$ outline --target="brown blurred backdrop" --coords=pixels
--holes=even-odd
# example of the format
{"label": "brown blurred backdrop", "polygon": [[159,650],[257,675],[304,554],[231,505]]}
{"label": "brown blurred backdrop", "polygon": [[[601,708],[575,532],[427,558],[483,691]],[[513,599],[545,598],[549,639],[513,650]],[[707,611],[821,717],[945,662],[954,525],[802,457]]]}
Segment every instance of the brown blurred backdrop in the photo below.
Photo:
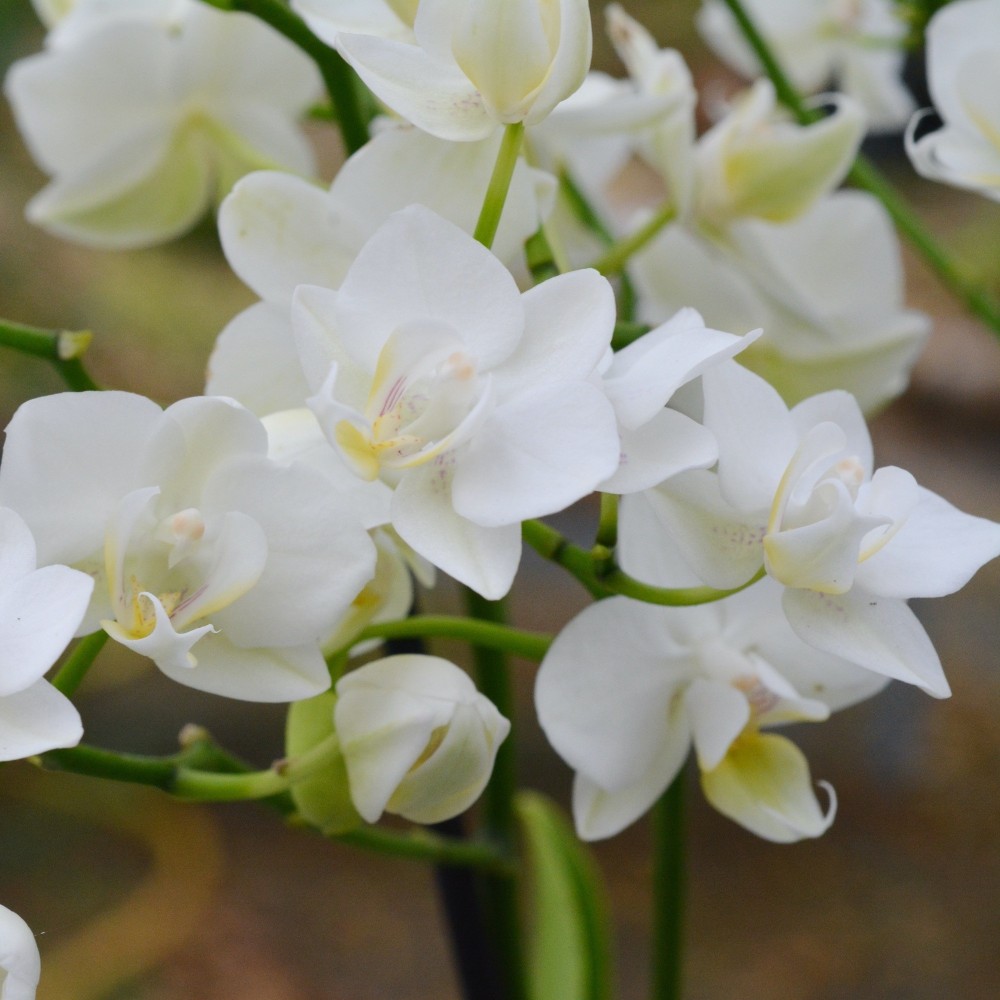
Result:
{"label": "brown blurred backdrop", "polygon": [[[948,671],[955,695],[942,704],[901,685],[819,727],[795,729],[815,775],[836,785],[841,807],[833,828],[819,841],[781,847],[762,842],[712,812],[691,786],[687,996],[692,1000],[981,1000],[1000,996],[1000,707],[1000,565],[992,565],[958,596],[918,606]],[[447,1000],[458,996],[430,875],[422,866],[367,855],[282,826],[275,816],[253,807],[192,808],[152,792],[39,772],[26,763],[0,770],[0,901],[22,914],[38,934],[44,963],[40,1000]],[[199,392],[213,338],[230,317],[253,300],[222,260],[211,223],[170,247],[119,254],[80,249],[47,236],[23,221],[23,204],[42,185],[4,106],[0,110],[0,316],[40,325],[95,330],[89,366],[102,384],[144,393],[163,403]],[[906,466],[921,482],[970,512],[1000,520],[1000,351],[996,339],[963,314],[918,261],[908,254],[909,302],[933,313],[936,331],[909,393],[873,423],[878,462]],[[216,699],[172,685],[146,663],[106,649],[82,695],[88,742],[146,753],[169,753],[184,722],[201,722],[230,748],[264,766],[282,752],[282,710]],[[645,822],[595,849],[608,882],[616,924],[620,995],[627,1000],[644,996],[648,953],[648,832]],[[884,163],[947,242],[997,287],[1000,265],[1000,207],[913,179],[907,164],[890,153]],[[516,623],[554,631],[582,604],[582,592],[558,571],[528,558],[511,606]],[[544,743],[531,716],[531,666],[519,663],[519,755],[523,782],[566,800],[570,774]],[[693,2],[646,2],[628,9],[691,58],[700,77],[732,85],[699,46],[689,22]],[[5,423],[20,401],[62,388],[43,364],[0,352],[0,419]],[[41,46],[41,36],[27,0],[8,0],[0,10],[0,68]],[[595,508],[585,504],[560,522],[587,537]],[[424,598],[425,608],[455,607],[455,594],[446,587]],[[597,62],[611,68],[607,45],[600,43]],[[316,130],[332,164],[335,144]]]}

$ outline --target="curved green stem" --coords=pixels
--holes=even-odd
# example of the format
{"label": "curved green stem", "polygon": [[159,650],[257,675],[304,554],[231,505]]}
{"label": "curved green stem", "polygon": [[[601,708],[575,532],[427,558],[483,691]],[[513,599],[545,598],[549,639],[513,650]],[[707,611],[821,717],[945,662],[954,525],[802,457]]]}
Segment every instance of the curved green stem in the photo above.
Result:
{"label": "curved green stem", "polygon": [[560,565],[572,574],[596,600],[610,595],[597,579],[594,569],[592,554],[569,541],[554,529],[538,520],[528,520],[522,523],[522,538],[544,558]]}
{"label": "curved green stem", "polygon": [[[279,765],[266,771],[255,771],[214,743],[203,729],[191,725],[182,734],[183,749],[175,755],[160,757],[115,752],[85,745],[47,752],[38,759],[43,767],[159,788],[168,793],[202,801],[221,801],[250,798],[262,799],[294,821],[295,811],[290,798],[281,788],[304,776],[330,753],[337,752],[330,739],[285,766]],[[445,865],[466,866],[497,874],[507,874],[513,870],[511,858],[493,845],[474,841],[458,841],[422,828],[415,828],[404,833],[375,827],[366,827],[330,838],[366,850]]]}
{"label": "curved green stem", "polygon": [[[1000,304],[984,289],[968,280],[957,263],[920,219],[896,189],[869,160],[859,154],[847,177],[854,185],[870,193],[882,203],[898,228],[922,256],[949,291],[1000,337]],[[724,0],[749,45],[753,50],[766,74],[773,84],[778,98],[801,124],[809,124],[821,117],[821,112],[807,105],[791,82],[768,44],[739,0]]]}
{"label": "curved green stem", "polygon": [[617,567],[602,578],[602,582],[611,593],[652,604],[672,606],[695,606],[714,602],[737,593],[755,584],[766,575],[763,566],[754,576],[739,586],[725,591],[705,586],[684,588],[663,588],[644,583],[632,577]]}
{"label": "curved green stem", "polygon": [[714,602],[743,590],[760,580],[765,574],[763,567],[750,579],[738,587],[728,590],[718,590],[710,587],[666,588],[650,585],[638,580],[621,570],[602,552],[589,552],[574,544],[549,526],[537,520],[528,520],[522,524],[522,538],[543,557],[564,567],[597,599],[615,595],[626,596],[646,603],[669,606],[691,606]]}
{"label": "curved green stem", "polygon": [[496,234],[522,143],[524,132],[524,123],[514,123],[506,126],[490,180],[474,233],[474,238],[489,249],[491,247]]}
{"label": "curved green stem", "polygon": [[[309,775],[340,749],[335,736],[330,736],[306,754],[289,761],[280,761],[265,771],[253,771],[226,755],[221,758],[214,751],[210,756],[198,740],[175,755],[160,757],[115,752],[86,745],[46,752],[40,759],[43,766],[112,780],[153,786],[176,796],[196,801],[231,801],[270,798],[283,794],[297,781]],[[215,766],[210,770],[202,769],[210,761]]]}
{"label": "curved green stem", "polygon": [[553,640],[551,636],[517,629],[502,623],[445,615],[424,615],[370,626],[363,630],[353,642],[357,643],[372,639],[392,639],[422,637],[449,638],[469,642],[479,647],[496,650],[537,662],[543,658]]}
{"label": "curved green stem", "polygon": [[612,245],[609,249],[590,265],[605,276],[619,274],[624,271],[626,264],[632,256],[644,247],[667,225],[676,218],[676,209],[672,202],[666,202],[658,208],[644,224],[628,236]]}
{"label": "curved green stem", "polygon": [[64,695],[70,697],[74,694],[108,639],[107,633],[102,630],[81,638],[51,681],[52,685]]}
{"label": "curved green stem", "polygon": [[682,768],[652,811],[653,849],[652,1000],[680,1000],[682,993],[682,955],[685,870],[684,855],[684,772]]}
{"label": "curved green stem", "polygon": [[[615,246],[615,237],[567,169],[563,167],[559,172],[558,179],[560,193],[579,222],[597,238],[604,247],[609,248]],[[636,307],[636,292],[626,273],[620,271],[619,292],[617,305],[619,318],[626,321],[631,321]]]}
{"label": "curved green stem", "polygon": [[91,331],[54,331],[0,319],[0,346],[8,347],[30,355],[48,360],[56,369],[70,390],[77,391],[96,390],[100,388],[87,373],[80,359],[92,339]]}
{"label": "curved green stem", "polygon": [[334,107],[341,132],[348,155],[365,145],[369,137],[367,121],[362,111],[353,72],[340,55],[316,36],[304,21],[279,0],[202,0],[207,4],[221,10],[243,12],[252,14],[273,28],[306,53],[315,63],[321,75]]}
{"label": "curved green stem", "polygon": [[[528,1000],[515,870],[511,874],[490,876],[484,882],[487,911],[507,988],[506,1000]],[[508,736],[497,753],[491,778],[482,797],[482,827],[484,836],[506,854],[515,857],[517,828],[514,799],[517,789],[515,746],[512,734]],[[490,699],[501,713],[513,722],[514,696],[504,652],[476,645],[473,652],[477,685],[484,696]],[[465,593],[468,615],[484,624],[505,625],[505,610],[502,602],[486,600],[467,587]]]}

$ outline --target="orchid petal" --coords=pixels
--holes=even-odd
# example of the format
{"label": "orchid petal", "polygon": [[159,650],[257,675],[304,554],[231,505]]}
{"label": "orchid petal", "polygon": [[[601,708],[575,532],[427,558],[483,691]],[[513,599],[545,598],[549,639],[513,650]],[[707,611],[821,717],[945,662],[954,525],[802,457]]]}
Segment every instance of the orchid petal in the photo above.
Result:
{"label": "orchid petal", "polygon": [[705,469],[716,463],[718,451],[714,436],[704,427],[678,411],[665,408],[637,430],[620,430],[621,450],[618,469],[599,486],[603,492],[627,494],[649,489],[678,474],[696,469]]}
{"label": "orchid petal", "polygon": [[17,509],[35,535],[39,562],[72,564],[91,556],[103,547],[105,526],[121,497],[137,486],[135,464],[122,461],[122,456],[139,456],[145,453],[149,436],[162,417],[161,408],[146,398],[122,392],[107,391],[59,394],[31,399],[20,407],[9,424],[0,474],[0,504]]}
{"label": "orchid petal", "polygon": [[376,96],[405,119],[434,136],[451,141],[473,141],[485,139],[497,128],[497,121],[488,113],[483,99],[459,68],[438,62],[416,45],[364,35],[342,33],[337,36],[337,49]]}
{"label": "orchid petal", "polygon": [[49,565],[30,572],[18,578],[0,580],[0,698],[24,689],[38,680],[54,663],[72,638],[86,611],[94,584],[88,575],[61,565]]}
{"label": "orchid petal", "polygon": [[507,524],[497,527],[484,527],[458,514],[451,503],[451,472],[446,458],[408,471],[395,490],[392,501],[392,524],[403,540],[422,556],[456,579],[466,584],[488,599],[498,599],[508,592],[517,570],[521,552],[520,523]]}
{"label": "orchid petal", "polygon": [[302,406],[309,393],[309,388],[304,378],[289,320],[288,308],[260,301],[237,315],[219,334],[208,363],[208,372],[205,395],[232,397],[259,416]]}
{"label": "orchid petal", "polygon": [[946,697],[951,693],[939,659],[926,633],[914,614],[903,601],[867,594],[857,588],[845,594],[833,595],[804,590],[786,590],[782,600],[785,613],[793,629],[807,644],[888,677],[917,685],[936,697]]}
{"label": "orchid petal", "polygon": [[808,763],[796,746],[782,736],[755,733],[746,735],[736,742],[716,769],[701,773],[702,787],[707,799],[716,809],[757,835],[777,843],[788,843],[819,836],[829,828],[836,813],[836,800],[832,787],[823,783],[830,797],[830,806],[824,814],[812,789]]}
{"label": "orchid petal", "polygon": [[787,465],[798,447],[797,436],[786,406],[774,389],[761,378],[731,361],[714,366],[704,374],[702,380],[705,399],[704,423],[719,441],[719,479],[721,492],[728,502],[742,510],[769,509]]}
{"label": "orchid petal", "polygon": [[[664,754],[672,761],[686,752],[689,727],[674,705],[691,672],[683,649],[676,649],[667,627],[669,614],[617,596],[588,607],[560,632],[543,661],[536,680],[535,703],[539,721],[550,743],[568,764],[605,791],[615,792],[642,782]],[[628,636],[628,656],[622,656],[622,636]],[[678,731],[684,734],[685,751],[678,750]]]}
{"label": "orchid petal", "polygon": [[82,738],[83,728],[79,713],[70,701],[45,680],[39,680],[21,690],[0,697],[0,760],[5,761],[21,759],[53,749],[75,746]]}
{"label": "orchid petal", "polygon": [[657,755],[645,775],[632,785],[607,791],[582,773],[578,773],[573,783],[572,806],[578,836],[585,841],[602,839],[615,835],[636,820],[656,802],[680,772],[690,747],[690,735],[680,699],[671,704],[670,714],[663,727],[663,738]]}
{"label": "orchid petal", "polygon": [[524,310],[524,332],[515,350],[495,372],[498,388],[502,392],[508,387],[522,389],[534,385],[551,385],[553,381],[585,379],[591,376],[609,349],[615,321],[615,303],[613,291],[607,280],[593,270],[585,269],[558,275],[532,288],[521,297]]}
{"label": "orchid petal", "polygon": [[684,705],[691,724],[692,738],[701,771],[711,771],[717,767],[750,720],[751,710],[746,696],[730,684],[696,677],[684,692]]}
{"label": "orchid petal", "polygon": [[679,387],[697,377],[715,363],[735,355],[759,336],[759,331],[740,337],[707,328],[698,313],[692,309],[682,309],[666,323],[652,330],[615,354],[612,364],[604,376],[605,390],[613,404],[619,421],[628,429],[635,429],[652,418],[656,412],[664,406]]}
{"label": "orchid petal", "polygon": [[705,584],[722,589],[729,589],[746,583],[761,567],[763,560],[763,541],[766,530],[766,512],[744,514],[728,504],[720,493],[718,478],[711,472],[692,471],[683,473],[648,491],[646,495],[659,521],[672,537],[684,559]]}
{"label": "orchid petal", "polygon": [[197,646],[197,665],[192,670],[176,663],[157,663],[161,670],[175,681],[198,690],[234,699],[264,703],[279,703],[295,701],[314,696],[328,689],[330,682],[329,672],[321,652],[316,644],[292,645],[279,647],[249,648],[229,642],[225,634],[207,635]]}
{"label": "orchid petal", "polygon": [[[365,245],[345,279],[335,302],[340,338],[358,365],[374,373],[383,345],[400,324],[417,320],[436,320],[455,329],[483,371],[494,367],[513,352],[524,330],[524,310],[519,292],[509,272],[492,254],[457,227],[422,206],[414,205],[391,216]],[[384,275],[394,275],[388,287]]]}
{"label": "orchid petal", "polygon": [[457,458],[452,493],[457,514],[489,527],[507,524],[560,511],[593,490],[616,466],[620,447],[612,410],[603,394],[592,384],[571,382],[553,389],[552,385],[534,388],[495,408],[478,435]]}
{"label": "orchid petal", "polygon": [[241,646],[290,646],[322,638],[375,572],[375,550],[361,523],[350,518],[346,502],[330,494],[323,475],[302,465],[278,469],[266,460],[249,458],[232,464],[214,478],[205,497],[206,508],[238,509],[259,523],[267,543],[267,562],[255,587],[234,603],[214,615],[213,621]]}
{"label": "orchid petal", "polygon": [[257,172],[241,178],[221,205],[218,221],[220,239],[229,264],[240,278],[263,299],[281,304],[289,303],[296,285],[309,284],[337,288],[363,242],[352,223],[325,191],[300,178],[281,172]]}
{"label": "orchid petal", "polygon": [[[889,542],[862,561],[857,572],[858,585],[868,591],[891,598],[936,597],[952,593],[963,587],[980,567],[1000,554],[1000,524],[964,513],[928,489],[917,487],[917,502]],[[871,491],[876,488],[880,473],[890,473],[891,467],[878,471],[871,484]]]}

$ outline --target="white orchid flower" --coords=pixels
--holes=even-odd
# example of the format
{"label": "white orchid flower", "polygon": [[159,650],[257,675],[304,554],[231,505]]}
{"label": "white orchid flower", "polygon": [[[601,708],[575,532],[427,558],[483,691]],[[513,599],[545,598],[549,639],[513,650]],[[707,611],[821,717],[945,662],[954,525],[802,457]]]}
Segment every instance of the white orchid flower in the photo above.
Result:
{"label": "white orchid flower", "polygon": [[286,702],[324,691],[330,679],[318,644],[374,573],[374,550],[366,532],[344,501],[332,494],[326,477],[303,465],[284,468],[267,457],[267,431],[251,413],[228,400],[204,397],[180,401],[164,411],[143,397],[117,392],[60,394],[28,401],[10,421],[0,475],[0,501],[18,509],[39,540],[39,562],[68,564],[91,572],[98,583],[80,634],[102,627],[116,640],[151,659],[172,679],[199,689],[246,700]]}
{"label": "white orchid flower", "polygon": [[917,139],[914,134],[925,112],[914,116],[906,132],[906,148],[914,167],[925,177],[978,192],[994,200],[1000,200],[1000,99],[997,88],[997,65],[1000,58],[1000,4],[993,0],[959,0],[938,11],[930,20],[926,33],[928,83],[935,107],[944,122],[943,127]]}
{"label": "white orchid flower", "polygon": [[428,210],[416,205],[392,216],[366,244],[338,291],[304,285],[296,291],[293,319],[304,371],[315,390],[310,404],[328,438],[363,480],[380,479],[392,488],[391,523],[402,539],[424,558],[489,598],[501,597],[510,588],[521,554],[520,521],[560,510],[591,491],[618,466],[619,444],[614,411],[594,378],[608,350],[614,323],[614,299],[609,283],[593,271],[570,272],[520,294],[509,272],[481,244]]}
{"label": "white orchid flower", "polygon": [[55,748],[75,746],[83,732],[80,717],[73,704],[43,678],[48,671],[73,637],[86,612],[94,584],[88,575],[59,564],[36,568],[36,546],[28,526],[15,511],[0,506],[0,760],[20,759]]}
{"label": "white orchid flower", "polygon": [[[499,4],[492,0],[419,0],[418,4],[392,3],[393,19],[378,4],[368,25],[358,22],[354,33],[344,30],[345,21],[335,13],[340,5],[305,2],[298,7],[316,33],[334,44],[376,96],[405,119],[434,136],[453,141],[471,141],[487,137],[501,125],[520,123],[535,125],[579,87],[590,65],[591,31],[587,0],[520,0],[515,4]],[[326,21],[325,8],[335,11],[332,20]],[[412,16],[412,35],[403,29]]]}
{"label": "white orchid flower", "polygon": [[925,313],[904,308],[903,272],[897,236],[884,209],[870,194],[845,190],[820,199],[810,211],[785,225],[747,219],[729,228],[725,242],[713,241],[687,227],[671,226],[634,259],[630,271],[640,295],[640,316],[648,322],[660,322],[686,303],[700,310],[708,324],[724,331],[763,327],[763,336],[740,355],[740,363],[768,379],[790,404],[834,388],[848,388],[866,412],[874,411],[904,390],[908,375],[929,334],[930,322]]}
{"label": "white orchid flower", "polygon": [[0,904],[0,1000],[35,1000],[41,969],[40,955],[34,935],[24,920],[20,916]]}
{"label": "white orchid flower", "polygon": [[949,688],[937,656],[923,628],[905,603],[908,598],[940,596],[961,588],[981,565],[1000,554],[1000,524],[962,513],[935,494],[918,486],[909,472],[890,466],[874,472],[870,439],[859,406],[849,394],[836,391],[814,396],[789,411],[771,385],[736,364],[722,363],[703,375],[704,423],[719,442],[717,469],[683,473],[644,494],[688,565],[704,583],[725,589],[741,585],[762,568],[784,587],[783,608],[793,628],[808,644],[888,677],[914,683],[937,697],[947,696]]}
{"label": "white orchid flower", "polygon": [[[835,82],[843,92],[863,105],[869,124],[873,131],[891,131],[902,126],[915,108],[913,99],[901,81],[906,26],[891,0],[746,0],[745,7],[796,87],[812,94]],[[760,65],[726,5],[720,0],[704,0],[696,22],[703,37],[720,58],[748,80],[761,75]]]}
{"label": "white orchid flower", "polygon": [[[287,173],[259,172],[241,179],[220,206],[219,231],[223,249],[233,270],[262,300],[233,319],[220,335],[211,358],[206,393],[232,396],[260,415],[302,406],[309,393],[295,353],[290,320],[291,295],[299,283],[337,288],[363,244],[392,213],[414,203],[423,204],[471,233],[474,229],[499,146],[500,134],[479,142],[458,144],[441,141],[409,126],[386,126],[343,165],[328,192]],[[492,251],[518,274],[526,273],[523,244],[550,211],[555,179],[518,161]]]}
{"label": "white orchid flower", "polygon": [[351,798],[360,816],[374,824],[385,810],[420,823],[436,823],[465,811],[479,796],[490,777],[497,751],[511,726],[490,701],[478,692],[467,674],[448,661],[434,656],[399,655],[377,660],[343,676],[336,684],[335,727],[348,774]]}
{"label": "white orchid flower", "polygon": [[14,64],[4,85],[20,129],[36,161],[53,179],[28,205],[28,218],[59,235],[107,249],[146,246],[175,237],[190,228],[212,203],[221,200],[237,178],[252,170],[278,166],[304,175],[314,172],[313,153],[295,121],[319,93],[319,77],[309,58],[253,16],[218,11],[195,0],[151,0],[143,4],[81,0],[53,32],[47,50]]}
{"label": "white orchid flower", "polygon": [[717,809],[760,836],[783,843],[821,835],[833,820],[835,801],[828,785],[829,805],[824,811],[815,795],[804,756],[787,738],[759,730],[792,721],[825,719],[832,710],[873,694],[887,681],[813,649],[796,638],[781,615],[778,588],[766,582],[720,603],[694,608],[663,608],[614,597],[587,608],[557,636],[538,673],[535,698],[539,719],[549,741],[574,770],[573,811],[579,836],[591,840],[614,835],[648,810],[676,776],[693,744],[706,796]]}

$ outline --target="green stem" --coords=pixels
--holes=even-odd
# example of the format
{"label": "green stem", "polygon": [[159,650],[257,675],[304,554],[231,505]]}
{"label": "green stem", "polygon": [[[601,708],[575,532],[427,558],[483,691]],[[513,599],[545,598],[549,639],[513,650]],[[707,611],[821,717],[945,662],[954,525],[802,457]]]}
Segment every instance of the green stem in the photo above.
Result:
{"label": "green stem", "polygon": [[621,273],[632,256],[644,247],[668,224],[676,217],[676,209],[671,202],[666,202],[658,208],[646,222],[627,237],[611,246],[603,255],[589,265],[606,276]]}
{"label": "green stem", "polygon": [[600,517],[591,556],[594,573],[600,580],[615,569],[615,550],[618,534],[618,495],[610,493],[600,493]]}
{"label": "green stem", "polygon": [[511,858],[491,844],[442,836],[422,827],[402,833],[379,827],[368,826],[330,837],[336,842],[397,857],[429,862],[436,865],[476,868],[484,873],[508,877],[516,870]]}
{"label": "green stem", "polygon": [[80,359],[92,339],[90,331],[53,331],[0,319],[0,346],[8,347],[30,355],[48,360],[54,366],[69,388],[75,391],[98,390],[99,386],[89,376]]}
{"label": "green stem", "polygon": [[321,75],[334,107],[341,132],[348,154],[355,152],[367,143],[369,137],[367,121],[362,112],[353,72],[340,55],[316,36],[304,21],[279,0],[202,0],[207,4],[221,10],[243,12],[253,15],[269,25],[297,46],[313,60]]}
{"label": "green stem", "polygon": [[564,567],[597,599],[615,595],[625,596],[650,604],[670,606],[693,606],[717,601],[743,590],[760,580],[765,574],[763,567],[750,579],[738,587],[728,590],[718,590],[710,587],[666,588],[654,586],[635,579],[608,560],[605,553],[588,551],[570,542],[554,529],[540,521],[530,519],[522,524],[522,538],[543,557]]}
{"label": "green stem", "polygon": [[[515,874],[487,876],[483,884],[487,912],[500,960],[500,969],[506,981],[506,1000],[528,1000]],[[513,804],[517,788],[515,746],[511,734],[498,749],[491,778],[482,797],[482,826],[484,836],[501,851],[514,858],[516,850],[517,820]],[[473,655],[477,685],[482,694],[491,700],[501,713],[513,722],[514,696],[504,652],[475,645]],[[481,622],[505,626],[505,610],[502,602],[486,600],[467,587],[465,597],[469,616]]]}
{"label": "green stem", "polygon": [[[204,801],[218,801],[263,797],[272,789],[266,803],[275,806],[287,816],[294,817],[294,805],[280,787],[302,777],[331,752],[333,741],[329,740],[285,767],[258,772],[217,746],[200,727],[189,727],[189,731],[181,734],[186,746],[178,753],[165,758],[114,752],[84,745],[69,749],[49,751],[39,759],[44,767],[113,780],[148,785],[170,793]],[[331,838],[340,842],[367,850],[446,865],[474,867],[490,873],[509,873],[512,869],[511,859],[491,844],[454,840],[418,827],[403,834],[371,826]],[[250,794],[233,795],[238,788]]]}
{"label": "green stem", "polygon": [[651,604],[671,606],[696,606],[717,601],[746,589],[761,580],[765,574],[763,567],[753,576],[740,586],[725,591],[709,587],[667,588],[657,587],[638,580],[616,567],[600,580],[611,593]]}
{"label": "green stem", "polygon": [[[967,279],[960,267],[918,217],[912,208],[878,169],[862,155],[858,156],[847,177],[854,185],[870,193],[881,202],[897,226],[953,295],[1000,337],[1000,305],[986,290]],[[821,112],[807,105],[791,82],[768,44],[739,0],[724,0],[742,32],[774,86],[777,97],[791,112],[800,124],[809,124],[821,117]]]}
{"label": "green stem", "polygon": [[653,837],[653,855],[652,1000],[680,1000],[682,981],[682,954],[685,871],[684,856],[684,772],[682,768],[652,811]]}
{"label": "green stem", "polygon": [[[153,786],[176,796],[195,801],[231,801],[270,798],[286,793],[293,783],[307,776],[340,749],[335,736],[331,736],[295,760],[279,762],[265,771],[244,770],[242,765],[226,755],[222,760],[215,752],[210,757],[198,742],[174,755],[161,757],[115,752],[85,745],[46,752],[40,759],[44,766],[106,779]],[[210,761],[220,769],[206,770],[193,764],[203,765]]]}
{"label": "green stem", "polygon": [[524,130],[524,123],[514,123],[506,126],[481,210],[474,233],[474,238],[489,249],[492,245],[497,231],[513,173],[517,162],[523,138]]}
{"label": "green stem", "polygon": [[614,549],[617,544],[618,522],[618,495],[611,493],[600,493],[600,512],[598,528],[596,534],[595,543],[608,549]]}
{"label": "green stem", "polygon": [[[587,197],[569,172],[564,168],[559,171],[558,179],[560,192],[579,222],[595,236],[606,247],[612,247],[615,243],[614,235],[591,204]],[[620,279],[620,287],[618,299],[618,311],[620,319],[627,321],[632,320],[637,302],[637,297],[634,287],[626,274],[622,273]]]}
{"label": "green stem", "polygon": [[370,626],[358,635],[355,643],[373,639],[393,639],[419,637],[437,637],[454,639],[472,643],[478,647],[496,650],[537,662],[543,658],[553,640],[551,636],[520,630],[501,623],[444,615],[424,615]]}
{"label": "green stem", "polygon": [[522,523],[522,538],[544,558],[557,564],[568,570],[588,591],[596,600],[610,595],[597,579],[594,569],[592,554],[570,542],[556,530],[538,520],[528,520]]}
{"label": "green stem", "polygon": [[51,681],[52,685],[66,697],[73,696],[109,637],[103,630],[88,634],[79,641]]}
{"label": "green stem", "polygon": [[528,267],[535,284],[539,284],[561,273],[561,269],[557,260],[555,251],[544,229],[542,227],[525,242],[525,253]]}

